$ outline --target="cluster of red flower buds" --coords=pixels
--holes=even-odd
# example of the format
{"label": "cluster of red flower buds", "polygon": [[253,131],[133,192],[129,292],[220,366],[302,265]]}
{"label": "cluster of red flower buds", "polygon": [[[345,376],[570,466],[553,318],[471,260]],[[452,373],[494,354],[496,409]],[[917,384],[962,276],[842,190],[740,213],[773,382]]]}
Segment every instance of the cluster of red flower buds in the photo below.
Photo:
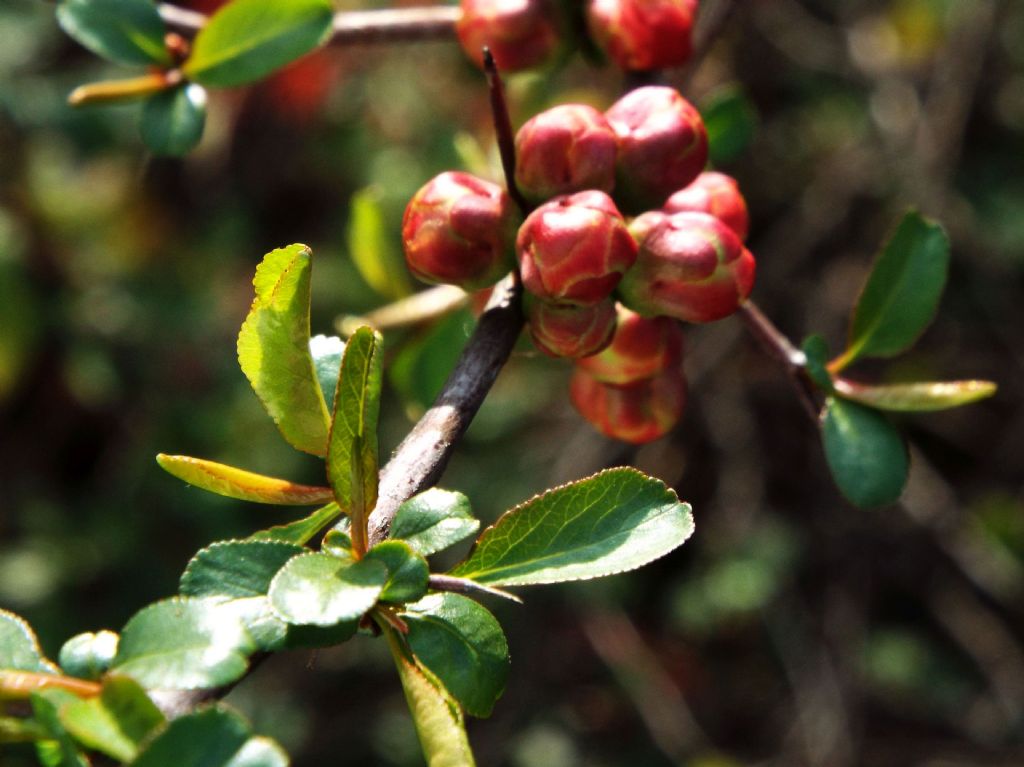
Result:
{"label": "cluster of red flower buds", "polygon": [[603,114],[590,106],[573,104],[554,107],[530,119],[517,133],[515,179],[521,193],[534,207],[522,224],[504,189],[464,173],[443,173],[423,187],[408,205],[402,227],[407,260],[414,275],[428,282],[454,283],[470,291],[495,282],[517,261],[525,292],[525,312],[534,344],[546,354],[576,361],[570,387],[571,400],[584,417],[606,435],[634,443],[648,442],[667,433],[683,414],[686,387],[681,368],[683,337],[678,320],[700,323],[720,319],[734,312],[752,291],[755,261],[743,244],[748,228],[747,208],[735,182],[725,174],[703,171],[707,161],[707,136],[697,110],[670,87],[650,86],[631,91]]}
{"label": "cluster of red flower buds", "polygon": [[[457,35],[466,54],[481,67],[483,46],[489,47],[500,71],[511,72],[542,66],[569,52],[574,47],[572,14],[567,0],[461,0],[461,15],[456,26]],[[586,0],[584,9],[586,30],[592,40],[609,58],[625,71],[644,71],[678,66],[687,63],[692,53],[692,31],[697,9],[697,0]]]}

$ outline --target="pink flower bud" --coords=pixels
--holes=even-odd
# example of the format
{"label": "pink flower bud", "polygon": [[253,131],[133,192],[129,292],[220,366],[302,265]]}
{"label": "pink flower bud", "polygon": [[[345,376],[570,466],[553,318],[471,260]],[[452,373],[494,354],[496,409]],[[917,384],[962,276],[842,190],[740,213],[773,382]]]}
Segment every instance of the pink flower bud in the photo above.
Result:
{"label": "pink flower bud", "polygon": [[655,211],[647,211],[629,221],[628,226],[630,233],[639,246],[641,246],[649,233],[669,215],[663,211],[659,210]]}
{"label": "pink flower bud", "polygon": [[501,187],[463,172],[445,172],[434,178],[421,188],[409,203],[404,214],[402,231],[406,260],[413,275],[426,282],[455,284],[467,290],[473,290],[493,284],[512,268],[511,245],[517,222],[517,215],[507,194]]}
{"label": "pink flower bud", "polygon": [[622,302],[635,311],[647,316],[666,315],[690,322],[707,322],[723,318],[734,312],[752,290],[755,272],[755,260],[731,229],[718,219],[707,214],[685,212],[671,215],[649,233],[642,246],[636,263],[621,282],[619,292]]}
{"label": "pink flower bud", "polygon": [[692,50],[692,31],[697,5],[696,0],[589,0],[586,7],[587,26],[594,41],[624,70],[633,71],[651,70],[682,65],[689,60]]}
{"label": "pink flower bud", "polygon": [[516,136],[516,180],[523,194],[534,200],[545,200],[557,195],[592,189],[610,192],[615,180],[616,137],[603,115],[592,107],[580,104],[568,104],[555,107],[537,115],[524,124]]}
{"label": "pink flower bud", "polygon": [[547,355],[554,357],[580,358],[595,354],[603,349],[611,342],[616,324],[616,314],[614,301],[607,299],[591,306],[578,306],[563,304],[554,304],[534,299],[526,302],[526,309],[530,332],[536,346]]}
{"label": "pink flower bud", "polygon": [[558,19],[558,11],[554,0],[461,0],[462,14],[456,24],[456,32],[464,52],[478,67],[483,68],[482,48],[489,47],[499,71],[514,72],[538,66],[549,61],[558,50],[562,36]]}
{"label": "pink flower bud", "polygon": [[688,211],[708,213],[723,221],[738,235],[741,240],[746,240],[749,228],[749,219],[747,206],[736,181],[728,175],[716,172],[703,172],[688,186],[672,194],[662,207],[665,212],[672,213]]}
{"label": "pink flower bud", "polygon": [[604,113],[618,139],[616,199],[628,214],[659,207],[671,193],[688,185],[704,169],[708,154],[707,134],[699,112],[673,88],[662,86],[646,86],[628,93]]}
{"label": "pink flower bud", "polygon": [[590,305],[607,298],[636,259],[637,247],[613,201],[602,191],[586,191],[569,196],[559,197],[539,207],[530,214],[519,230],[516,246],[524,285],[534,295],[547,301],[580,305]]}
{"label": "pink flower bud", "polygon": [[577,365],[570,381],[570,399],[580,414],[598,430],[609,437],[636,444],[650,442],[668,433],[679,421],[685,408],[686,396],[686,381],[679,368],[670,368],[654,377],[623,386],[603,384]]}
{"label": "pink flower bud", "polygon": [[599,381],[609,384],[622,385],[653,377],[667,369],[677,367],[681,361],[684,343],[682,330],[676,320],[664,316],[646,318],[619,304],[617,308],[617,323],[614,336],[610,345],[598,354],[579,360],[577,365]]}

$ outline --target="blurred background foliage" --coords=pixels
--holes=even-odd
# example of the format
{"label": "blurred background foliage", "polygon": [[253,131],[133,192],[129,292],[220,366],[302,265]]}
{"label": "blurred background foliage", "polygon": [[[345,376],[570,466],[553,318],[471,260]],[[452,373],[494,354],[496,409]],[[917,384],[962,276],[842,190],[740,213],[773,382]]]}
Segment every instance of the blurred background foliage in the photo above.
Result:
{"label": "blurred background foliage", "polygon": [[[911,483],[900,505],[871,513],[843,503],[828,477],[816,434],[785,380],[732,319],[688,332],[690,401],[683,425],[672,436],[636,451],[602,439],[572,413],[565,394],[568,366],[521,351],[507,368],[445,476],[444,485],[467,492],[485,521],[543,488],[628,460],[667,481],[694,505],[698,533],[682,550],[642,571],[601,584],[529,591],[525,608],[493,604],[509,635],[514,674],[494,716],[469,728],[481,764],[515,767],[805,765],[1019,765],[1024,762],[1024,170],[1024,4],[1016,0],[704,0],[705,21],[725,22],[700,66],[667,75],[706,113],[719,167],[739,178],[753,214],[751,245],[759,260],[758,304],[794,339],[819,331],[839,347],[848,310],[879,243],[903,210],[912,204],[946,223],[954,244],[952,278],[936,324],[903,361],[859,368],[868,380],[989,377],[1001,385],[996,398],[966,409],[904,419],[914,442]],[[71,110],[65,98],[75,84],[117,74],[62,35],[42,0],[5,0],[0,6],[0,604],[29,618],[51,656],[74,632],[120,627],[141,605],[170,594],[188,557],[203,544],[277,523],[280,512],[196,492],[158,470],[157,451],[196,455],[312,483],[319,464],[284,445],[236,366],[233,340],[251,299],[251,275],[262,253],[289,242],[307,242],[315,250],[314,331],[331,333],[336,317],[368,310],[414,289],[400,259],[399,226],[406,199],[434,173],[458,167],[494,176],[495,154],[483,79],[450,42],[327,49],[257,87],[214,93],[204,142],[184,162],[149,158],[136,133],[135,105]],[[360,763],[410,767],[422,763],[399,688],[380,645],[360,638],[334,650],[276,656],[228,698],[305,765]],[[441,385],[473,321],[465,311],[429,326],[388,334],[389,380],[382,430],[386,454]],[[620,75],[576,60],[557,72],[514,77],[508,85],[516,124],[547,105],[576,99],[607,107],[622,87]],[[0,762],[29,765],[27,753],[11,750]]]}

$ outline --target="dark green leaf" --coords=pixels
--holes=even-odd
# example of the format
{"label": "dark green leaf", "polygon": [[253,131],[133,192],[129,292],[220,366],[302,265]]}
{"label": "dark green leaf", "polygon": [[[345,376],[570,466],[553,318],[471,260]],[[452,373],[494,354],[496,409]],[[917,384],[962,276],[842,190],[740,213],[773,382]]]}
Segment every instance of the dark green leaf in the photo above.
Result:
{"label": "dark green leaf", "polygon": [[368,551],[365,560],[380,562],[388,569],[388,579],[379,598],[383,601],[397,603],[413,602],[422,598],[426,593],[429,574],[428,564],[421,554],[414,551],[405,541],[389,540],[378,544]]}
{"label": "dark green leaf", "polygon": [[158,453],[156,460],[165,471],[191,485],[213,493],[232,498],[260,503],[283,505],[312,505],[332,500],[333,494],[330,488],[296,484],[286,480],[269,477],[215,462],[187,456],[174,456]]}
{"label": "dark green leaf", "polygon": [[303,545],[313,538],[316,534],[329,524],[341,513],[336,503],[333,502],[294,522],[269,528],[250,535],[250,540],[272,540]]}
{"label": "dark green leaf", "polygon": [[143,141],[154,154],[160,156],[184,156],[199,143],[205,128],[207,96],[203,87],[194,83],[187,83],[149,97],[143,105],[140,127],[140,133]]}
{"label": "dark green leaf", "polygon": [[900,433],[887,419],[875,410],[838,398],[828,398],[821,428],[826,457],[836,483],[843,494],[851,503],[862,508],[878,506],[895,502],[901,494],[908,475],[908,454]]}
{"label": "dark green leaf", "polygon": [[127,677],[110,676],[105,679],[100,697],[70,701],[59,709],[59,718],[66,730],[87,748],[99,751],[121,761],[127,761],[135,757],[140,744],[148,735],[166,722],[164,717],[137,682]]}
{"label": "dark green leaf", "polygon": [[408,706],[427,762],[430,767],[475,767],[475,762],[469,744],[461,711],[458,704],[451,696],[437,677],[416,662],[405,644],[390,627],[384,627],[384,633],[399,673]]}
{"label": "dark green leaf", "polygon": [[130,65],[170,65],[170,57],[164,44],[165,28],[154,3],[149,0],[63,0],[57,8],[57,20],[66,33],[94,53],[115,62]]}
{"label": "dark green leaf", "polygon": [[468,498],[461,493],[432,488],[411,498],[399,507],[391,527],[391,537],[405,541],[415,550],[425,556],[438,552],[474,534],[481,524],[472,515]]}
{"label": "dark green leaf", "polygon": [[936,382],[925,382],[885,385],[867,385],[839,378],[836,383],[836,389],[839,396],[877,409],[900,412],[921,412],[943,410],[970,404],[994,395],[998,387],[994,382],[975,380]]}
{"label": "dark green leaf", "polygon": [[710,157],[712,164],[725,163],[739,155],[747,148],[754,136],[757,123],[757,113],[742,89],[737,87],[728,87],[715,92],[702,105],[701,111],[708,136]]}
{"label": "dark green leaf", "polygon": [[616,468],[546,492],[509,511],[483,533],[468,559],[453,569],[452,574],[492,585],[526,585],[595,578],[637,568],[668,553],[683,543],[694,530],[689,504],[679,502],[674,492],[659,481],[630,468]]}
{"label": "dark green leaf", "polygon": [[341,361],[344,350],[344,344],[338,336],[317,335],[310,339],[309,346],[320,388],[326,402],[332,404],[337,388],[337,384],[340,372]]}
{"label": "dark green leaf", "polygon": [[28,623],[14,613],[0,609],[0,669],[4,669],[45,673],[58,673],[58,669],[44,657],[35,635]]}
{"label": "dark green leaf", "polygon": [[819,335],[812,335],[805,339],[802,348],[806,358],[806,370],[812,381],[824,392],[831,393],[834,387],[831,375],[827,369],[828,349],[826,341]]}
{"label": "dark green leaf", "polygon": [[271,602],[278,615],[289,624],[327,626],[358,621],[376,602],[389,578],[386,567],[378,562],[364,560],[355,562],[321,553],[310,553],[291,559],[281,570],[272,582],[269,593]]}
{"label": "dark green leaf", "polygon": [[445,593],[431,595],[408,607],[402,616],[409,628],[407,642],[418,660],[435,674],[469,714],[486,718],[505,688],[509,665],[507,642],[500,625],[488,610],[470,598],[456,594]]}
{"label": "dark green leaf", "polygon": [[150,742],[136,760],[129,764],[134,767],[288,767],[288,758],[276,743],[266,738],[252,736],[248,724],[237,714],[219,707],[202,710],[176,718]]}
{"label": "dark green leaf", "polygon": [[349,221],[346,236],[348,250],[357,269],[368,285],[381,296],[395,300],[409,294],[412,288],[403,256],[387,236],[388,231],[381,206],[381,191],[374,186],[357,190],[351,197]]}
{"label": "dark green leaf", "polygon": [[36,721],[44,730],[49,740],[37,743],[37,752],[45,767],[89,767],[89,762],[60,721],[59,712],[62,707],[78,700],[75,695],[64,690],[51,689],[33,693],[31,697],[32,710]]}
{"label": "dark green leaf", "polygon": [[424,336],[403,346],[393,361],[388,367],[389,381],[412,409],[422,411],[428,408],[441,390],[465,345],[474,321],[472,314],[467,310],[460,310],[440,319]]}
{"label": "dark green leaf", "polygon": [[333,15],[330,0],[292,0],[272,2],[265,0],[233,0],[212,16],[194,41],[190,57],[182,69],[188,78],[204,85],[218,87],[232,87],[256,81],[310,52],[327,38],[331,30]]}
{"label": "dark green leaf", "polygon": [[185,597],[167,599],[142,608],[124,627],[112,671],[131,676],[147,688],[166,689],[201,689],[223,686],[241,677],[248,667],[247,656],[257,648],[239,618],[230,612],[221,609],[217,599],[197,599]]}
{"label": "dark green leaf", "polygon": [[96,679],[106,672],[116,655],[119,639],[117,633],[107,630],[94,633],[90,632],[76,635],[65,642],[59,653],[59,664],[66,673],[79,678]]}
{"label": "dark green leaf", "polygon": [[336,529],[332,529],[325,536],[321,544],[321,551],[343,559],[355,559],[352,549],[352,542],[350,537],[347,532]]}
{"label": "dark green leaf", "polygon": [[285,439],[297,449],[320,456],[326,456],[330,416],[320,388],[309,348],[310,322],[310,281],[312,253],[308,247],[297,244],[275,250],[266,255],[257,269],[254,281],[256,297],[238,336],[237,348],[240,365],[260,400],[277,425]]}
{"label": "dark green leaf", "polygon": [[839,370],[862,356],[891,357],[905,350],[919,337],[934,317],[947,277],[950,247],[948,238],[941,225],[911,211],[903,219],[877,258],[856,306],[851,324],[847,349],[833,364],[833,370]]}

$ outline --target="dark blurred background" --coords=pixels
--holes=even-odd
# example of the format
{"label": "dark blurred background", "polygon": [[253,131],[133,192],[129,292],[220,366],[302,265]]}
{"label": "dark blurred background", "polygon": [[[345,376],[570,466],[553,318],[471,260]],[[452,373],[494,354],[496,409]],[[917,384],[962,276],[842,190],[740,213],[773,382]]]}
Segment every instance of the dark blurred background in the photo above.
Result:
{"label": "dark blurred background", "polygon": [[[513,675],[492,719],[469,723],[480,765],[518,767],[723,767],[757,765],[982,767],[1024,764],[1024,81],[1024,4],[1018,0],[704,0],[704,28],[724,22],[700,66],[667,77],[717,122],[717,166],[739,178],[753,214],[751,245],[760,262],[754,299],[794,341],[818,331],[839,349],[848,312],[878,245],[907,206],[918,207],[947,225],[954,244],[951,279],[936,322],[913,351],[896,361],[857,367],[863,379],[990,378],[1001,384],[996,398],[961,410],[899,419],[912,439],[913,470],[901,505],[858,512],[842,500],[828,477],[817,435],[784,377],[731,319],[688,331],[690,402],[681,428],[637,452],[602,439],[570,410],[565,390],[569,367],[522,350],[513,358],[449,468],[443,485],[467,492],[485,521],[538,490],[629,461],[669,482],[694,506],[698,532],[681,550],[639,572],[597,583],[529,590],[525,607],[491,604],[509,633]],[[214,539],[241,536],[292,517],[280,510],[221,499],[187,487],[160,471],[153,459],[158,451],[201,456],[301,481],[317,482],[319,463],[286,447],[237,368],[233,339],[249,305],[253,269],[266,250],[300,240],[315,249],[314,332],[332,333],[335,318],[381,305],[409,291],[398,236],[404,201],[433,174],[456,167],[493,175],[496,164],[484,82],[451,42],[327,49],[255,88],[213,94],[204,142],[185,161],[152,159],[137,138],[137,106],[70,109],[65,96],[80,82],[125,75],[78,48],[56,28],[52,5],[36,0],[4,0],[0,7],[0,605],[30,619],[50,656],[75,632],[121,627],[139,606],[171,594],[191,553]],[[276,656],[228,698],[290,751],[296,765],[363,764],[403,767],[423,764],[397,681],[381,643],[361,637],[337,649]],[[473,319],[461,313],[433,325],[390,334],[382,451],[391,451],[440,386]],[[607,107],[622,89],[621,75],[577,60],[556,74],[514,76],[508,86],[516,124],[549,105],[575,99]],[[30,765],[29,753],[9,750],[2,764]]]}

